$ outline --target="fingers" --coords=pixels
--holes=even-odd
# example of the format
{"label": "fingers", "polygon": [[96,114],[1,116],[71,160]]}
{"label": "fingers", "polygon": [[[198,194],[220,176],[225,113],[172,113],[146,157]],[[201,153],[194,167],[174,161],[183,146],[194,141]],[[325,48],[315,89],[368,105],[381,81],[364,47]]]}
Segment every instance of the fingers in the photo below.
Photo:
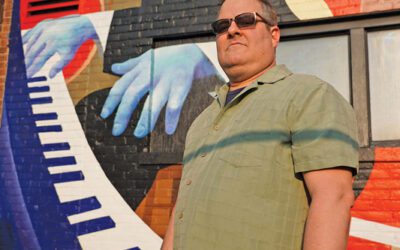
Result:
{"label": "fingers", "polygon": [[22,40],[23,44],[25,44],[29,41],[31,40],[35,40],[36,38],[34,37],[40,35],[40,33],[42,33],[43,28],[43,24],[48,22],[51,19],[46,19],[48,20],[44,20],[36,25],[35,27],[28,31],[23,35]]}
{"label": "fingers", "polygon": [[174,90],[170,92],[168,103],[166,108],[165,121],[165,132],[170,135],[174,133],[176,129],[178,124],[181,111],[188,94],[191,88],[192,82],[193,81],[192,77],[186,77],[186,79],[183,77],[177,79],[184,79],[180,85],[177,82],[174,86]]}
{"label": "fingers", "polygon": [[35,29],[30,29],[32,30],[28,30],[22,37],[22,41],[24,45],[25,44],[28,42],[34,31],[33,30]]}
{"label": "fingers", "polygon": [[142,97],[148,92],[148,86],[145,84],[131,84],[125,93],[118,108],[115,118],[112,133],[115,136],[119,136],[124,132],[128,125],[132,115]]}
{"label": "fingers", "polygon": [[[27,68],[27,77],[30,78],[36,74],[43,66],[47,61],[54,53],[54,50],[51,49],[46,47],[46,44],[42,44],[37,48],[39,49],[35,50],[34,55],[29,55],[31,56],[27,58],[26,64]],[[45,51],[44,52],[44,53],[41,52]]]}
{"label": "fingers", "polygon": [[141,56],[138,56],[140,57],[130,59],[122,63],[117,63],[113,64],[111,69],[113,73],[120,75],[126,74],[128,72],[138,65],[138,63],[144,58],[142,58],[145,54]]}
{"label": "fingers", "polygon": [[[114,111],[120,102],[121,102],[122,98],[130,85],[134,82],[136,78],[138,78],[143,82],[141,83],[146,84],[146,79],[143,79],[143,77],[136,77],[141,73],[141,69],[137,68],[134,68],[133,70],[127,73],[116,82],[112,88],[106,100],[100,115],[103,119],[105,119],[111,115]],[[142,73],[142,75],[144,74],[146,73]]]}
{"label": "fingers", "polygon": [[139,120],[135,130],[134,135],[139,138],[143,138],[153,130],[162,108],[167,102],[170,88],[169,87],[169,81],[168,77],[163,77],[157,85],[153,92],[147,98]]}

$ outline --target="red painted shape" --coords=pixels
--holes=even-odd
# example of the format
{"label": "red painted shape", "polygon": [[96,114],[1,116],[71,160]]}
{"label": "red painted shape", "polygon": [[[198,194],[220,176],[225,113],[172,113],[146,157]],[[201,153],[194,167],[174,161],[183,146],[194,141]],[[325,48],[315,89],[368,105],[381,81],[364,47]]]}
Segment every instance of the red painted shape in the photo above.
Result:
{"label": "red painted shape", "polygon": [[[352,216],[355,217],[391,226],[400,227],[400,148],[375,148],[375,163],[366,185],[364,189],[357,199],[352,209]],[[352,237],[350,237],[348,247],[349,250],[391,250],[391,247],[377,243]]]}
{"label": "red painted shape", "polygon": [[[46,2],[42,0],[21,0],[20,6],[21,26],[21,30],[32,28],[41,21],[51,18],[57,18],[68,15],[77,14],[83,14],[101,11],[101,0],[72,0],[65,2],[58,3],[54,3],[48,2],[38,6],[34,4]],[[94,47],[95,43],[91,40],[84,43],[77,52],[74,58],[63,70],[64,78],[68,81],[70,77],[71,77],[77,73],[85,63],[91,51]],[[59,7],[73,7],[77,5],[77,9],[71,10],[56,11]],[[39,11],[41,10],[50,10],[48,13],[32,15],[32,11]],[[53,8],[55,11],[51,11]]]}
{"label": "red painted shape", "polygon": [[387,245],[382,244],[366,240],[354,237],[350,237],[348,243],[347,249],[350,250],[392,250],[392,247]]}
{"label": "red painted shape", "polygon": [[360,13],[361,9],[361,0],[325,0],[325,1],[330,8],[334,16],[340,16],[352,14]]}

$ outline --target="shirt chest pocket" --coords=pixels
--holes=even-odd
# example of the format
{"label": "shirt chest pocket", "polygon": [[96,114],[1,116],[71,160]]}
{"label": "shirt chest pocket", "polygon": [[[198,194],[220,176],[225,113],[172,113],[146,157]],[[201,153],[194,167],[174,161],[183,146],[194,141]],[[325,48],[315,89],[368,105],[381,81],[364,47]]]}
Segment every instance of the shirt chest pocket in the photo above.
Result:
{"label": "shirt chest pocket", "polygon": [[218,158],[221,164],[227,164],[234,168],[251,167],[262,167],[266,162],[266,148],[258,143],[251,143],[245,142],[247,143],[237,142],[233,141],[232,143],[228,143],[225,145],[222,144],[220,149],[218,149]]}

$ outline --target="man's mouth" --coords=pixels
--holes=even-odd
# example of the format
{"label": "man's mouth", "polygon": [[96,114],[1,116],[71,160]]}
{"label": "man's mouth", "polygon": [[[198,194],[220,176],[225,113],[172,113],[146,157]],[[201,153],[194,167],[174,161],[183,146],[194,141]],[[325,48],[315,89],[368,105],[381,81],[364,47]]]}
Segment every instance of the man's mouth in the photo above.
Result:
{"label": "man's mouth", "polygon": [[236,45],[240,45],[244,46],[244,44],[243,43],[234,41],[235,42],[231,42],[228,47],[235,46]]}

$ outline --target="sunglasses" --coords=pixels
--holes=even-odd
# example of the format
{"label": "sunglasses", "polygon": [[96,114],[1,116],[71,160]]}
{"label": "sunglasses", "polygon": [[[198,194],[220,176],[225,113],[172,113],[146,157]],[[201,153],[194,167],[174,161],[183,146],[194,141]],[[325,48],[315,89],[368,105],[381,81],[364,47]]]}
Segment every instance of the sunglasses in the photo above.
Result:
{"label": "sunglasses", "polygon": [[[233,21],[235,22],[239,29],[240,28],[244,28],[251,27],[255,26],[257,22],[263,22],[267,24],[272,26],[269,21],[266,20],[266,19],[256,12],[248,12],[237,15],[233,18],[220,19],[212,23],[212,27],[213,31],[216,35],[224,33],[228,30]],[[261,20],[257,20],[257,16],[261,18]]]}

